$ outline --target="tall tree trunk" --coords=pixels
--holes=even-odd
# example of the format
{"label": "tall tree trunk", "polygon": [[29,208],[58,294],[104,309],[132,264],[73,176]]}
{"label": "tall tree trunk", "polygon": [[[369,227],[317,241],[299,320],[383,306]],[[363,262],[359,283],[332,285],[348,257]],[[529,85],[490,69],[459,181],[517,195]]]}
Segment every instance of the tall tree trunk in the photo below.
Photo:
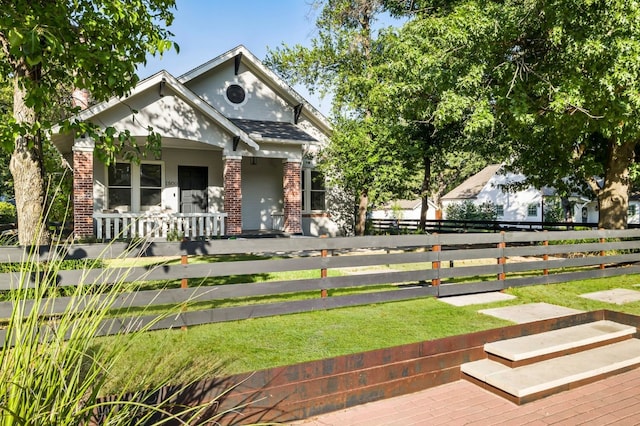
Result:
{"label": "tall tree trunk", "polygon": [[[44,169],[42,153],[42,143],[40,135],[17,136],[9,167],[13,177],[18,225],[18,237],[20,245],[47,245],[50,241],[49,233],[44,223],[45,214],[44,210],[46,193],[44,179]],[[34,124],[36,120],[36,115],[32,108],[28,107],[24,102],[25,94],[16,77],[14,84],[13,114],[18,123],[29,125]]]}
{"label": "tall tree trunk", "polygon": [[629,170],[630,166],[634,160],[634,156],[635,142],[626,142],[618,144],[616,140],[609,141],[609,147],[607,155],[604,180],[604,185],[598,194],[599,212],[599,227],[607,229],[623,229],[627,227],[628,194],[630,185]]}
{"label": "tall tree trunk", "polygon": [[360,193],[359,198],[358,211],[358,215],[356,223],[356,235],[361,236],[365,236],[367,213],[369,200],[367,188],[363,188]]}
{"label": "tall tree trunk", "polygon": [[419,229],[424,233],[426,229],[426,224],[428,209],[428,194],[430,185],[431,167],[431,160],[429,156],[423,156],[423,166],[424,174],[421,186],[421,202],[422,200],[421,208],[419,225]]}

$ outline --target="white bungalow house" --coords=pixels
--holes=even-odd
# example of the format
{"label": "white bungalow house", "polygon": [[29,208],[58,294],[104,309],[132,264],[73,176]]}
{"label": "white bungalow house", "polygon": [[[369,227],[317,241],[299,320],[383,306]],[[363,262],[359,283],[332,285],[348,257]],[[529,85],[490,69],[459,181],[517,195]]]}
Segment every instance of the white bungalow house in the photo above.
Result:
{"label": "white bungalow house", "polygon": [[447,208],[450,204],[470,201],[476,204],[491,203],[495,205],[498,215],[497,220],[508,221],[522,221],[541,222],[543,218],[543,199],[546,194],[541,190],[531,187],[517,191],[508,191],[504,190],[505,185],[521,182],[525,179],[524,175],[511,173],[500,173],[501,164],[494,164],[488,166],[468,179],[441,198],[444,218],[447,219]]}
{"label": "white bungalow house", "polygon": [[[552,199],[558,199],[554,189],[546,187],[541,190],[531,187],[515,191],[505,191],[504,186],[510,183],[521,182],[525,179],[525,175],[510,173],[500,173],[501,165],[493,163],[471,177],[442,197],[443,211],[446,220],[447,205],[468,201],[478,204],[489,202],[495,205],[498,213],[498,220],[507,221],[520,221],[539,222],[543,221],[544,213],[550,204]],[[596,199],[583,195],[575,194],[568,198],[570,215],[566,220],[578,223],[597,223],[599,219],[598,203]],[[628,223],[633,224],[640,224],[640,193],[634,193],[629,196]]]}
{"label": "white bungalow house", "polygon": [[164,237],[171,234],[189,237],[209,237],[219,235],[237,235],[251,231],[280,230],[291,234],[334,235],[338,228],[326,214],[324,181],[322,175],[314,170],[313,154],[327,142],[331,129],[327,119],[244,47],[239,46],[176,78],[164,70],[140,82],[127,97],[94,105],[81,112],[78,117],[105,127],[112,126],[121,131],[128,130],[141,141],[146,138],[149,126],[162,137],[161,155],[155,160],[142,160],[140,164],[120,161],[108,168],[94,156],[94,140],[63,133],[52,134],[52,141],[74,167],[74,231],[77,238],[96,236],[102,238],[143,234]]}

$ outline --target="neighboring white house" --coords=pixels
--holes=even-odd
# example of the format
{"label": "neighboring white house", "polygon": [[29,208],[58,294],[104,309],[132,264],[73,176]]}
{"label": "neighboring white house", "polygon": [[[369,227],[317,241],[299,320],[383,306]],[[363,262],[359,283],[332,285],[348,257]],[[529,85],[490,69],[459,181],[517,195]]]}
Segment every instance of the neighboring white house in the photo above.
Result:
{"label": "neighboring white house", "polygon": [[[447,205],[469,201],[479,205],[488,202],[496,206],[498,213],[498,220],[509,221],[524,221],[539,222],[543,220],[543,213],[552,201],[559,202],[554,189],[545,187],[541,190],[530,187],[516,191],[507,191],[503,189],[505,185],[524,181],[525,176],[521,174],[507,173],[500,173],[501,165],[494,164],[486,167],[478,173],[470,177],[457,187],[442,197],[443,213],[446,220]],[[576,194],[567,200],[572,208],[572,215],[568,220],[578,223],[597,223],[599,219],[598,205],[597,200]],[[640,193],[634,193],[629,196],[628,223],[640,224]]]}
{"label": "neighboring white house", "polygon": [[313,167],[314,154],[328,141],[331,129],[327,119],[243,46],[238,46],[177,78],[164,70],[138,83],[128,96],[91,106],[77,117],[104,127],[112,126],[121,131],[128,130],[142,144],[146,138],[149,126],[163,138],[160,157],[137,164],[123,160],[108,168],[94,156],[95,141],[68,133],[52,134],[53,143],[68,158],[74,169],[74,224],[76,237],[89,237],[96,234],[113,233],[133,223],[138,233],[148,233],[148,223],[166,230],[178,224],[177,232],[194,235],[193,229],[205,222],[213,225],[201,236],[222,235],[239,235],[249,231],[280,230],[293,234],[317,235],[324,234],[335,235],[339,227],[326,214],[324,178]]}
{"label": "neighboring white house", "polygon": [[[396,200],[386,204],[372,211],[370,217],[373,219],[394,219],[415,220],[419,220],[420,218],[422,203],[422,199],[416,199],[412,200]],[[436,216],[437,206],[430,200],[428,200],[427,220],[435,220]]]}
{"label": "neighboring white house", "polygon": [[488,166],[468,179],[441,198],[443,210],[443,218],[447,220],[447,207],[452,204],[470,201],[478,205],[485,203],[495,204],[498,215],[497,220],[510,221],[527,221],[538,222],[542,221],[543,201],[543,191],[530,187],[514,192],[504,190],[506,185],[525,181],[524,175],[511,173],[500,173],[501,164],[494,164]]}

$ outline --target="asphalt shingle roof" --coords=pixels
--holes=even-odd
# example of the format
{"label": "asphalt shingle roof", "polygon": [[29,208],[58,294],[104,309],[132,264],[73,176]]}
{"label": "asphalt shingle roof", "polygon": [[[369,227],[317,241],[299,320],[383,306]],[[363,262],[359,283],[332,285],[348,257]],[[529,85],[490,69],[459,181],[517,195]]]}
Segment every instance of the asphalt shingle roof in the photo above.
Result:
{"label": "asphalt shingle roof", "polygon": [[273,139],[290,140],[316,142],[317,140],[307,133],[292,123],[243,119],[231,119],[229,120],[245,132],[249,134],[254,133],[260,134],[264,138]]}

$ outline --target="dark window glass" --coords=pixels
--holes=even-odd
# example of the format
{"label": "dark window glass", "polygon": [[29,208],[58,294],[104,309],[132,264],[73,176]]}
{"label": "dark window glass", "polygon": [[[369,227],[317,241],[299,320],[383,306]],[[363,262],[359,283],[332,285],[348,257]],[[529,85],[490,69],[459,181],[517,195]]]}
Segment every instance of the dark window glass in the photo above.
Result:
{"label": "dark window glass", "polygon": [[108,194],[109,194],[108,201],[109,208],[113,209],[124,206],[131,206],[131,188],[110,188]]}
{"label": "dark window glass", "polygon": [[311,190],[320,190],[324,191],[325,190],[324,179],[324,175],[320,172],[315,171],[311,171]]}
{"label": "dark window glass", "polygon": [[315,171],[311,171],[311,210],[325,210],[325,182],[324,175],[320,172]]}
{"label": "dark window glass", "polygon": [[306,171],[302,170],[301,175],[301,185],[302,191],[301,189],[302,204],[301,209],[302,207],[302,211],[304,211],[306,210],[305,205],[305,193],[306,189],[305,180],[305,172]]}
{"label": "dark window glass", "polygon": [[314,210],[324,210],[325,208],[325,193],[323,190],[322,192],[318,191],[312,191],[311,194],[311,209]]}
{"label": "dark window glass", "polygon": [[118,209],[126,211],[131,209],[131,163],[117,163],[108,167],[108,199],[107,201],[109,209]]}
{"label": "dark window glass", "polygon": [[162,168],[160,164],[141,164],[140,169],[141,187],[154,187],[158,188],[162,186]]}
{"label": "dark window glass", "polygon": [[161,189],[141,189],[141,195],[140,193],[141,201],[140,199],[141,206],[155,206],[161,204]]}
{"label": "dark window glass", "polygon": [[117,163],[109,167],[108,176],[109,187],[118,186],[131,186],[131,164],[127,163]]}

